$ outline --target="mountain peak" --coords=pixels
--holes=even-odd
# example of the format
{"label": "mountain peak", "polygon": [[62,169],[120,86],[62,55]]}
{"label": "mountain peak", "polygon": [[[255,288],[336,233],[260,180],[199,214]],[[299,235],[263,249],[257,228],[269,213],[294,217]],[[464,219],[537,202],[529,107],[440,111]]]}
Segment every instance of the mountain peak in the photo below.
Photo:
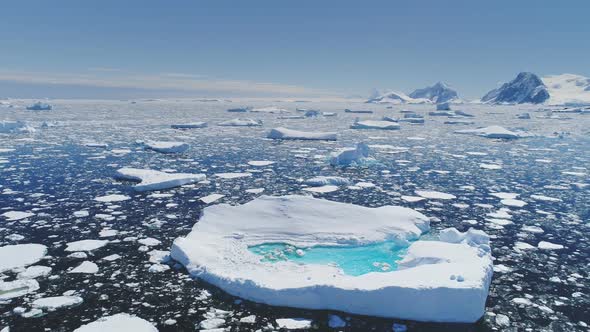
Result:
{"label": "mountain peak", "polygon": [[417,89],[408,95],[412,98],[422,98],[427,99],[435,103],[440,103],[452,101],[458,99],[458,95],[456,91],[451,88],[445,83],[440,81],[432,86],[420,89]]}
{"label": "mountain peak", "polygon": [[540,78],[536,74],[529,72],[521,72],[511,81],[502,85],[502,86],[487,93],[481,100],[488,103],[512,103],[514,104],[529,103],[537,104],[545,102],[550,96],[546,86]]}

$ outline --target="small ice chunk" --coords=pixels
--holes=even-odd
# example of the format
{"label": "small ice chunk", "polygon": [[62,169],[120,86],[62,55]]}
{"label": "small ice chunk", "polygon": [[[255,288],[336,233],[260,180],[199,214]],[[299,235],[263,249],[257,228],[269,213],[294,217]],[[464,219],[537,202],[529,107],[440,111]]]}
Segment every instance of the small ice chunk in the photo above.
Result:
{"label": "small ice chunk", "polygon": [[308,329],[312,327],[313,320],[302,318],[282,318],[280,319],[276,319],[276,322],[279,328],[284,328],[289,330],[304,329]]}
{"label": "small ice chunk", "polygon": [[547,241],[541,241],[538,243],[538,247],[539,249],[548,250],[559,250],[564,248],[564,246],[559,244],[552,243]]}
{"label": "small ice chunk", "polygon": [[80,265],[68,272],[69,273],[91,274],[96,274],[99,270],[98,266],[94,263],[89,261],[85,261],[80,264]]}
{"label": "small ice chunk", "polygon": [[198,199],[200,200],[206,204],[209,204],[218,200],[226,196],[222,194],[218,194],[214,193],[200,198]]}

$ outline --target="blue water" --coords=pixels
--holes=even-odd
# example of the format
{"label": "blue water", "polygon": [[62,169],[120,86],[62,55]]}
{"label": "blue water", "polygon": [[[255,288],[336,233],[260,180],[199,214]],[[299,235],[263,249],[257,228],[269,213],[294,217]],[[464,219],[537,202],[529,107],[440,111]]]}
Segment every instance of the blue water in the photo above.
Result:
{"label": "blue water", "polygon": [[342,269],[345,274],[357,276],[372,272],[387,272],[397,270],[397,262],[403,258],[407,251],[407,247],[396,246],[393,242],[389,241],[370,245],[337,247],[335,246],[317,246],[306,248],[299,248],[283,243],[268,243],[249,247],[250,251],[261,256],[261,261],[273,262],[282,261],[290,261],[305,264],[312,264],[335,265]]}

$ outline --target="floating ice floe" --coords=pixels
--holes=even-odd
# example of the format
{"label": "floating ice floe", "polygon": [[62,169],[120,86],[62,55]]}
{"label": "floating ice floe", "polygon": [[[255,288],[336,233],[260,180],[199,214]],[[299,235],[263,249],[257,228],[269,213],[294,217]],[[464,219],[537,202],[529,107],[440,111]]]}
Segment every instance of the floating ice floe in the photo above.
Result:
{"label": "floating ice floe", "polygon": [[149,141],[144,143],[145,147],[154,151],[162,153],[182,153],[188,150],[190,146],[186,143],[182,142],[160,141]]}
{"label": "floating ice floe", "polygon": [[66,247],[65,251],[69,252],[86,251],[92,251],[100,248],[108,244],[110,242],[107,240],[100,240],[89,239],[85,240],[81,240],[67,243],[67,247]]}
{"label": "floating ice floe", "polygon": [[92,148],[101,148],[106,149],[108,148],[108,144],[104,143],[90,142],[89,143],[85,143],[84,146]]}
{"label": "floating ice floe", "polygon": [[4,217],[9,221],[16,221],[26,219],[35,215],[34,213],[18,211],[7,211],[9,212],[5,212],[1,215]]}
{"label": "floating ice floe", "polygon": [[266,161],[259,160],[255,161],[249,161],[248,164],[249,165],[251,166],[262,167],[271,165],[275,163],[274,161]]}
{"label": "floating ice floe", "polygon": [[116,177],[120,179],[141,182],[134,186],[134,190],[142,192],[144,191],[159,190],[167,189],[201,181],[206,179],[205,174],[179,173],[169,173],[153,170],[132,168],[124,167],[126,168],[121,168],[116,171]]}
{"label": "floating ice floe", "polygon": [[198,199],[206,204],[209,204],[218,200],[226,196],[222,194],[211,194],[200,198]]}
{"label": "floating ice floe", "polygon": [[65,307],[69,307],[78,305],[82,303],[83,299],[78,296],[56,296],[54,297],[49,297],[41,298],[37,299],[32,302],[32,306],[35,308],[50,310],[54,310]]}
{"label": "floating ice floe", "polygon": [[230,120],[224,121],[218,124],[220,126],[226,126],[245,127],[262,126],[262,121],[260,120],[256,120],[244,118],[237,118]]}
{"label": "floating ice floe", "polygon": [[34,264],[43,258],[47,252],[47,248],[45,245],[37,244],[18,244],[16,245],[9,245],[0,247],[0,273],[17,268]]}
{"label": "floating ice floe", "polygon": [[[243,205],[235,206],[220,204],[205,208],[201,219],[187,236],[175,239],[170,256],[185,266],[191,275],[213,284],[238,297],[267,304],[303,308],[336,310],[357,314],[425,321],[454,322],[476,322],[483,314],[492,272],[492,262],[485,232],[472,231],[465,233],[454,232],[454,236],[444,239],[452,242],[418,240],[421,235],[429,230],[429,219],[421,213],[407,208],[392,206],[371,208],[302,196],[269,197],[263,196]],[[399,263],[399,269],[388,272],[373,272],[354,276],[346,274],[339,267],[328,264],[300,264],[288,260],[268,261],[251,251],[249,247],[277,243],[282,243],[298,248],[311,248],[316,246],[340,248],[377,244],[388,240],[400,246],[408,246],[406,255]]]}
{"label": "floating ice floe", "polygon": [[233,179],[247,177],[251,177],[252,175],[252,173],[244,172],[242,173],[234,172],[232,173],[216,173],[215,176],[222,179]]}
{"label": "floating ice floe", "polygon": [[94,200],[100,202],[106,202],[104,203],[111,202],[118,202],[128,200],[132,198],[128,196],[120,194],[112,194],[110,195],[100,196],[95,198]]}
{"label": "floating ice floe", "polygon": [[313,321],[311,319],[299,318],[279,318],[281,319],[276,319],[275,321],[280,329],[295,330],[306,329],[310,329],[312,326]]}
{"label": "floating ice floe", "polygon": [[20,121],[0,121],[0,133],[4,134],[19,133],[31,133],[36,131],[33,127],[28,125],[24,122]]}
{"label": "floating ice floe", "polygon": [[367,114],[371,114],[374,112],[370,110],[357,110],[345,109],[344,112],[346,113],[350,113]]}
{"label": "floating ice floe", "polygon": [[529,134],[522,132],[518,132],[509,130],[500,126],[495,125],[476,129],[472,129],[458,130],[454,133],[461,134],[466,134],[475,135],[488,138],[503,139],[513,139],[530,136]]}
{"label": "floating ice floe", "polygon": [[334,132],[307,132],[296,130],[294,130],[282,127],[271,129],[267,136],[267,137],[272,139],[295,140],[336,140],[338,135]]}
{"label": "floating ice floe", "polygon": [[418,196],[429,199],[434,199],[449,200],[454,199],[457,197],[451,194],[434,191],[416,190],[418,191],[415,191]]}
{"label": "floating ice floe", "polygon": [[22,296],[35,291],[39,289],[39,284],[36,280],[32,279],[20,279],[16,280],[7,282],[0,280],[0,301],[3,301]]}
{"label": "floating ice floe", "polygon": [[289,113],[289,111],[285,109],[283,109],[276,107],[266,107],[262,108],[254,108],[250,110],[250,112],[257,113],[268,113],[272,114],[279,113],[277,114]]}
{"label": "floating ice floe", "polygon": [[115,315],[103,317],[95,321],[77,328],[74,332],[120,332],[124,331],[135,332],[158,332],[157,328],[149,322],[141,318],[124,313],[120,313]]}
{"label": "floating ice floe", "polygon": [[94,263],[89,261],[83,261],[82,263],[73,269],[68,272],[68,273],[79,274],[96,274],[99,270],[98,266]]}
{"label": "floating ice floe", "polygon": [[357,119],[354,124],[349,127],[352,129],[372,129],[391,130],[395,130],[400,129],[400,125],[395,122],[390,121],[374,120],[364,120],[360,121]]}
{"label": "floating ice floe", "polygon": [[333,152],[330,154],[329,161],[332,166],[349,166],[353,164],[361,164],[369,158],[370,149],[366,144],[361,142],[357,144],[356,148],[343,148]]}
{"label": "floating ice floe", "polygon": [[28,266],[24,271],[18,273],[17,278],[20,279],[34,279],[40,277],[45,277],[49,275],[51,273],[52,269],[51,267],[38,265]]}
{"label": "floating ice floe", "polygon": [[539,249],[548,250],[559,250],[564,248],[564,246],[559,244],[552,243],[547,241],[541,241],[538,243],[538,247]]}
{"label": "floating ice floe", "polygon": [[227,112],[234,113],[243,113],[248,111],[249,109],[250,108],[242,107],[240,108],[235,108],[227,109]]}
{"label": "floating ice floe", "polygon": [[314,177],[306,180],[303,182],[307,185],[314,187],[316,187],[328,185],[336,185],[334,186],[346,185],[351,184],[349,180],[345,178],[334,176],[317,176],[319,177]]}
{"label": "floating ice floe", "polygon": [[176,129],[190,129],[203,128],[207,127],[207,123],[205,122],[193,122],[191,123],[185,123],[173,124],[172,123],[171,128]]}

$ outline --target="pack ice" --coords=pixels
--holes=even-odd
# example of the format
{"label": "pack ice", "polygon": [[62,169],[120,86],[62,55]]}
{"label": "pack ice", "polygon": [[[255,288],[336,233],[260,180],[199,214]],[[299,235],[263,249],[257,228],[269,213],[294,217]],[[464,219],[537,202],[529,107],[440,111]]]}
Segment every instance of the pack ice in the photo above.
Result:
{"label": "pack ice", "polygon": [[116,171],[116,178],[133,181],[138,181],[139,183],[133,187],[135,191],[140,191],[160,190],[167,189],[205,180],[206,176],[203,174],[181,173],[167,173],[155,170],[131,168],[125,167],[126,168],[121,168]]}
{"label": "pack ice", "polygon": [[[184,265],[191,274],[219,287],[231,294],[257,302],[273,305],[303,308],[336,310],[357,314],[425,321],[448,322],[476,322],[483,314],[492,272],[492,264],[487,235],[481,231],[460,232],[446,229],[438,241],[419,240],[420,236],[430,230],[429,218],[412,209],[394,206],[371,208],[302,196],[288,196],[278,197],[262,196],[241,206],[222,204],[205,208],[201,219],[187,236],[175,239],[170,256]],[[376,244],[391,241],[399,245],[409,245],[406,256],[398,263],[397,270],[386,272],[372,272],[356,276],[347,275],[338,266],[319,264],[298,264],[288,260],[269,262],[249,250],[251,246],[273,243],[282,243],[301,248],[320,246],[344,247]]]}

